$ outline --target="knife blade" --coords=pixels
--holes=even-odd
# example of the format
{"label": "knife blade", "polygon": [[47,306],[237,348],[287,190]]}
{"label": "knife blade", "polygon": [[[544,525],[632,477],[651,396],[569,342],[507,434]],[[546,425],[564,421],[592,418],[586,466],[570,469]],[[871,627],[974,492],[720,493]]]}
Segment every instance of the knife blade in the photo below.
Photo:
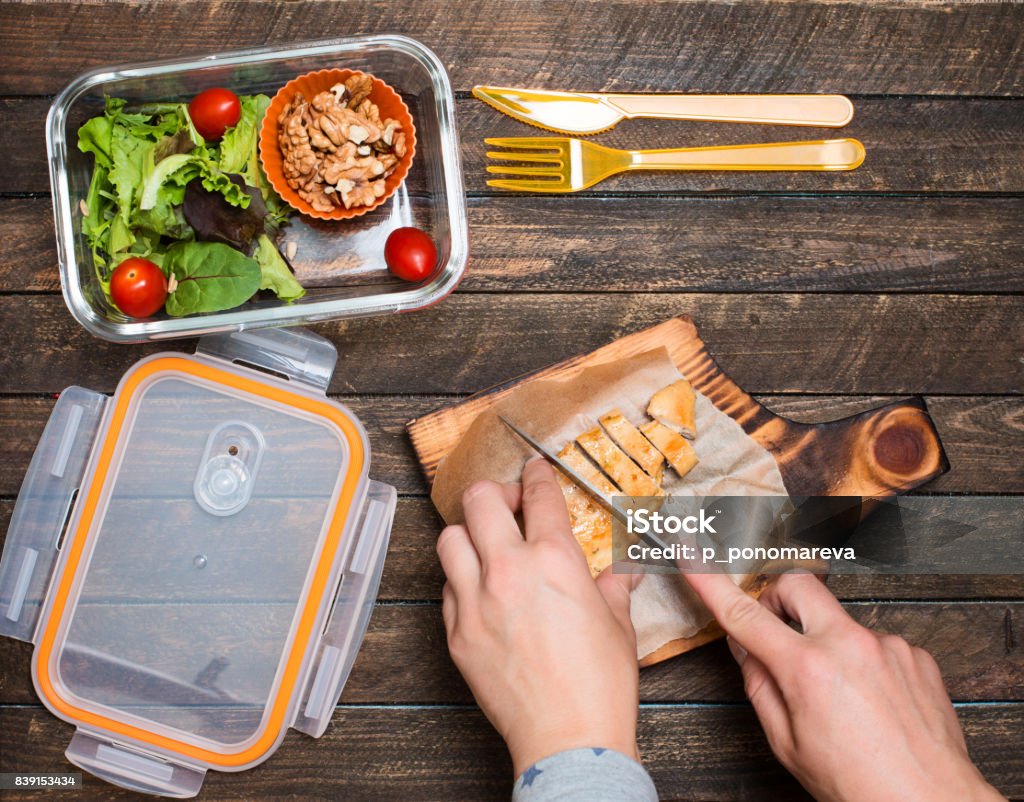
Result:
{"label": "knife blade", "polygon": [[503,415],[498,415],[499,419],[520,438],[525,441],[528,445],[552,463],[598,503],[624,525],[628,525],[628,519],[625,513],[614,505],[606,496],[556,455],[529,434],[520,428]]}
{"label": "knife blade", "polygon": [[474,96],[515,119],[545,129],[568,134],[591,135],[607,130],[622,120],[643,117],[653,118],[832,127],[843,127],[853,118],[853,106],[847,97],[839,95],[715,95],[582,93],[480,85],[472,89]]}
{"label": "knife blade", "polygon": [[[623,510],[617,507],[600,491],[556,455],[534,438],[509,420],[506,416],[498,415],[499,419],[518,436],[560,470],[602,507],[606,510],[630,532],[632,528],[627,515]],[[668,551],[670,546],[652,533],[643,533],[635,532],[636,536],[651,546]]]}

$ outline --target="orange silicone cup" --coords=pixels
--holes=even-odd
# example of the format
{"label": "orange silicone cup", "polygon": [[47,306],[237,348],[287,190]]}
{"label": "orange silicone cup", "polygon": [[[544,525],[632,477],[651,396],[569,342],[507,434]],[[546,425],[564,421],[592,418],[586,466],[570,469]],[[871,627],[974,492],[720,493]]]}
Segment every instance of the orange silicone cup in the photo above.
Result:
{"label": "orange silicone cup", "polygon": [[261,164],[267,179],[283,200],[300,213],[320,220],[342,220],[360,216],[376,208],[388,200],[403,182],[411,166],[415,151],[415,129],[409,109],[398,93],[380,79],[370,76],[373,81],[370,100],[378,106],[382,121],[389,118],[397,120],[406,136],[406,154],[400,159],[396,168],[385,180],[385,193],[371,205],[349,208],[339,207],[329,212],[315,211],[287,182],[283,173],[283,159],[278,140],[278,117],[297,92],[301,92],[307,100],[356,74],[357,71],[346,69],[326,69],[304,74],[288,82],[276,93],[267,110],[260,129],[259,144]]}

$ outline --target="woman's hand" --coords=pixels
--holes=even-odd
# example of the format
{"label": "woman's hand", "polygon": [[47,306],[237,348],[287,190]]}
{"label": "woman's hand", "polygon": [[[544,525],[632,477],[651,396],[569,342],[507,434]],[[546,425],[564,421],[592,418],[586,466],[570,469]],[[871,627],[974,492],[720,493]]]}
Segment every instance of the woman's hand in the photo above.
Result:
{"label": "woman's hand", "polygon": [[[539,458],[525,465],[522,487],[485,481],[472,485],[462,498],[466,525],[446,527],[437,541],[437,551],[448,580],[443,591],[443,613],[451,655],[482,709],[509,746],[517,776],[536,761],[562,750],[585,747],[604,747],[637,758],[638,673],[635,640],[629,613],[630,576],[605,573],[593,581],[582,551],[572,535],[567,509],[550,465]],[[524,526],[521,532],[515,514],[521,507]]]}
{"label": "woman's hand", "polygon": [[[933,657],[894,635],[877,634],[855,622],[820,581],[811,574],[785,574],[765,591],[759,603],[738,589],[725,574],[691,574],[685,576],[728,634],[732,653],[741,666],[746,690],[776,756],[819,802],[928,800],[932,802],[1004,799],[984,779],[969,759],[962,731]],[[802,633],[790,628],[788,621],[798,622]]]}

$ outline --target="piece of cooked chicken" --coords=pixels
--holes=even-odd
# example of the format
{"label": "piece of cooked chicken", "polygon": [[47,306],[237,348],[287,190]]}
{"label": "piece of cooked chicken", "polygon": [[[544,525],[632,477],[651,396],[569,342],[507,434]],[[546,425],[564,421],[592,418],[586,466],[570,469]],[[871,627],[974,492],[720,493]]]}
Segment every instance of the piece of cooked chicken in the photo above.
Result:
{"label": "piece of cooked chicken", "polygon": [[[592,576],[597,577],[612,561],[612,543],[613,521],[611,514],[592,499],[590,495],[557,468],[554,475],[566,501],[573,533],[585,556]],[[576,447],[574,443],[570,442],[556,455],[594,487],[610,496],[619,492]]]}
{"label": "piece of cooked chicken", "polygon": [[620,489],[613,484],[576,446],[571,440],[557,455],[559,459],[593,487],[607,496],[610,502],[612,496],[622,493]]}
{"label": "piece of cooked chicken", "polygon": [[607,433],[616,444],[653,479],[660,485],[663,477],[665,458],[618,409],[613,409],[600,417],[599,422]]}
{"label": "piece of cooked chicken", "polygon": [[678,475],[683,477],[698,464],[699,460],[693,447],[690,442],[657,420],[644,424],[640,430],[643,434],[665,457]]}
{"label": "piece of cooked chicken", "polygon": [[687,438],[693,440],[696,435],[695,410],[696,395],[690,383],[683,378],[654,393],[648,405],[647,412],[651,417]]}
{"label": "piece of cooked chicken", "polygon": [[665,491],[634,462],[607,436],[601,428],[597,427],[576,437],[576,442],[626,495],[636,497],[663,496]]}

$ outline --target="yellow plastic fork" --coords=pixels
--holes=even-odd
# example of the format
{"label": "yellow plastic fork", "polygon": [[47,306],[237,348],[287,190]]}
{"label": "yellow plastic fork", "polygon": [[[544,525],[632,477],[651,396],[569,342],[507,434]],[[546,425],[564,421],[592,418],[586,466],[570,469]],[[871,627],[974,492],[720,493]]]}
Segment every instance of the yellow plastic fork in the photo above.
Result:
{"label": "yellow plastic fork", "polygon": [[865,149],[860,141],[848,138],[827,140],[652,150],[617,150],[578,139],[558,137],[487,138],[484,143],[506,150],[487,152],[488,159],[528,163],[532,166],[508,165],[488,165],[488,173],[529,177],[488,180],[488,186],[528,192],[567,193],[586,189],[613,175],[631,170],[831,171],[856,169],[865,159]]}

